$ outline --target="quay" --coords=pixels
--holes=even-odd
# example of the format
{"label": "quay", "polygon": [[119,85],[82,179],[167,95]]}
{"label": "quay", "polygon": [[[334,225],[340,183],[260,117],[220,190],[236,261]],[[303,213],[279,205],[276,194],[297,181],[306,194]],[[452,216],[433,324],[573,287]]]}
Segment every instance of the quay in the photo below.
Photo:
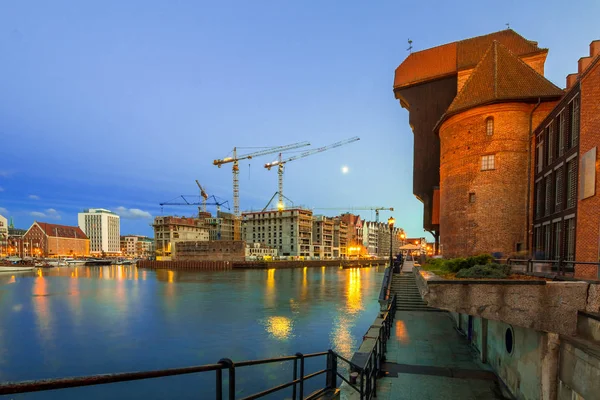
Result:
{"label": "quay", "polygon": [[184,270],[221,270],[244,269],[271,269],[300,268],[307,267],[311,268],[320,267],[335,267],[348,268],[371,267],[383,265],[387,265],[387,260],[303,260],[281,261],[151,261],[143,260],[138,262],[137,267],[145,269],[161,269]]}

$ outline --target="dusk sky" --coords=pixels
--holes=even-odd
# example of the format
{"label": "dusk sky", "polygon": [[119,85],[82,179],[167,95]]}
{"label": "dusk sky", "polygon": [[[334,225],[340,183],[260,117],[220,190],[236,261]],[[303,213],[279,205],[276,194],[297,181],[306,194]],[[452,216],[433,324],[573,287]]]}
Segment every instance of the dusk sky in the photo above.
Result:
{"label": "dusk sky", "polygon": [[[358,135],[362,140],[287,164],[284,181],[285,195],[299,205],[310,207],[382,206],[395,208],[393,215],[409,236],[422,236],[422,205],[412,194],[413,135],[408,122],[408,112],[401,108],[392,91],[394,69],[407,57],[407,40],[412,38],[415,51],[504,29],[507,22],[516,32],[550,50],[546,64],[546,77],[562,88],[567,74],[577,71],[578,58],[588,55],[590,41],[600,38],[600,1],[349,1],[40,1],[0,1],[0,214],[13,218],[17,227],[28,228],[33,220],[77,225],[76,213],[85,208],[107,208],[122,214],[121,234],[152,234],[152,217],[162,214],[159,204],[182,194],[197,195],[196,178],[206,187],[209,194],[228,200],[233,212],[231,165],[216,168],[211,161],[228,156],[234,147],[270,147],[308,140],[314,148]],[[240,209],[262,209],[277,189],[277,170],[266,171],[263,165],[277,158],[273,155],[240,162]],[[165,207],[163,214],[193,215],[194,207]],[[374,212],[360,211],[362,218],[375,219]],[[320,212],[334,216],[344,210]],[[381,219],[387,219],[391,213],[382,212]]]}

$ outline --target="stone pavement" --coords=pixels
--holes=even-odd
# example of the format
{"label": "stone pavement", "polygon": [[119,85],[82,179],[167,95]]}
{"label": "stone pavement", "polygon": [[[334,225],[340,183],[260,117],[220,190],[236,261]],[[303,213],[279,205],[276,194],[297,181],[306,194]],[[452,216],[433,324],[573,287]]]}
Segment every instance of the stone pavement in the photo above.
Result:
{"label": "stone pavement", "polygon": [[[414,306],[412,310],[399,304],[391,336],[387,344],[386,362],[384,368],[386,375],[377,381],[377,398],[385,400],[412,399],[426,400],[441,399],[481,400],[494,399],[503,399],[496,377],[490,367],[480,362],[477,354],[472,348],[465,337],[458,333],[449,313],[442,311],[426,311]],[[410,292],[414,283],[405,277],[412,274],[413,262],[405,262],[402,271],[402,290]]]}

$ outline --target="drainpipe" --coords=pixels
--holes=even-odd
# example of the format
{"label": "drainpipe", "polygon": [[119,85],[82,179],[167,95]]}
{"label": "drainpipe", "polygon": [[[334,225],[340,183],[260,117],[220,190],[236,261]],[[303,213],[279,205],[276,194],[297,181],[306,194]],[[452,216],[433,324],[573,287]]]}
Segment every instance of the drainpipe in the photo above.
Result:
{"label": "drainpipe", "polygon": [[[531,229],[530,223],[531,189],[531,157],[528,161],[527,192],[526,222],[526,247],[528,251],[530,256],[532,255],[531,240],[530,228]],[[528,144],[530,152],[529,151],[530,156],[532,154],[531,149],[532,145],[533,129],[532,123],[533,115],[541,103],[541,98],[539,98],[537,103],[531,112],[529,118],[529,131]]]}

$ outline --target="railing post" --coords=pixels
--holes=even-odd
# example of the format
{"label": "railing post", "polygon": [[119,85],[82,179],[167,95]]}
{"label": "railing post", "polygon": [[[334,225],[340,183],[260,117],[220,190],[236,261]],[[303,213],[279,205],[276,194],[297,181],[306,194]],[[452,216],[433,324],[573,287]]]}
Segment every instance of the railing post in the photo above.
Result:
{"label": "railing post", "polygon": [[302,400],[304,399],[304,358],[303,354],[298,352],[298,353],[294,354],[300,359],[300,375],[299,394],[299,399]]}
{"label": "railing post", "polygon": [[327,357],[327,389],[335,389],[337,386],[337,358],[334,352],[330,348]]}
{"label": "railing post", "polygon": [[361,369],[360,380],[360,399],[363,400],[364,398],[364,385],[365,369],[363,368]]}
{"label": "railing post", "polygon": [[532,272],[533,270],[533,261],[532,259],[528,259],[527,262],[527,267],[526,272]]}
{"label": "railing post", "polygon": [[[297,359],[294,359],[293,372],[293,380],[294,382],[297,378]],[[292,400],[296,400],[296,383],[293,384]]]}
{"label": "railing post", "polygon": [[223,365],[228,368],[229,376],[229,400],[235,400],[235,385],[236,387],[235,378],[235,366],[232,360],[227,358],[222,358],[218,363]]}
{"label": "railing post", "polygon": [[222,369],[218,369],[217,371],[216,369],[216,400],[222,400]]}

